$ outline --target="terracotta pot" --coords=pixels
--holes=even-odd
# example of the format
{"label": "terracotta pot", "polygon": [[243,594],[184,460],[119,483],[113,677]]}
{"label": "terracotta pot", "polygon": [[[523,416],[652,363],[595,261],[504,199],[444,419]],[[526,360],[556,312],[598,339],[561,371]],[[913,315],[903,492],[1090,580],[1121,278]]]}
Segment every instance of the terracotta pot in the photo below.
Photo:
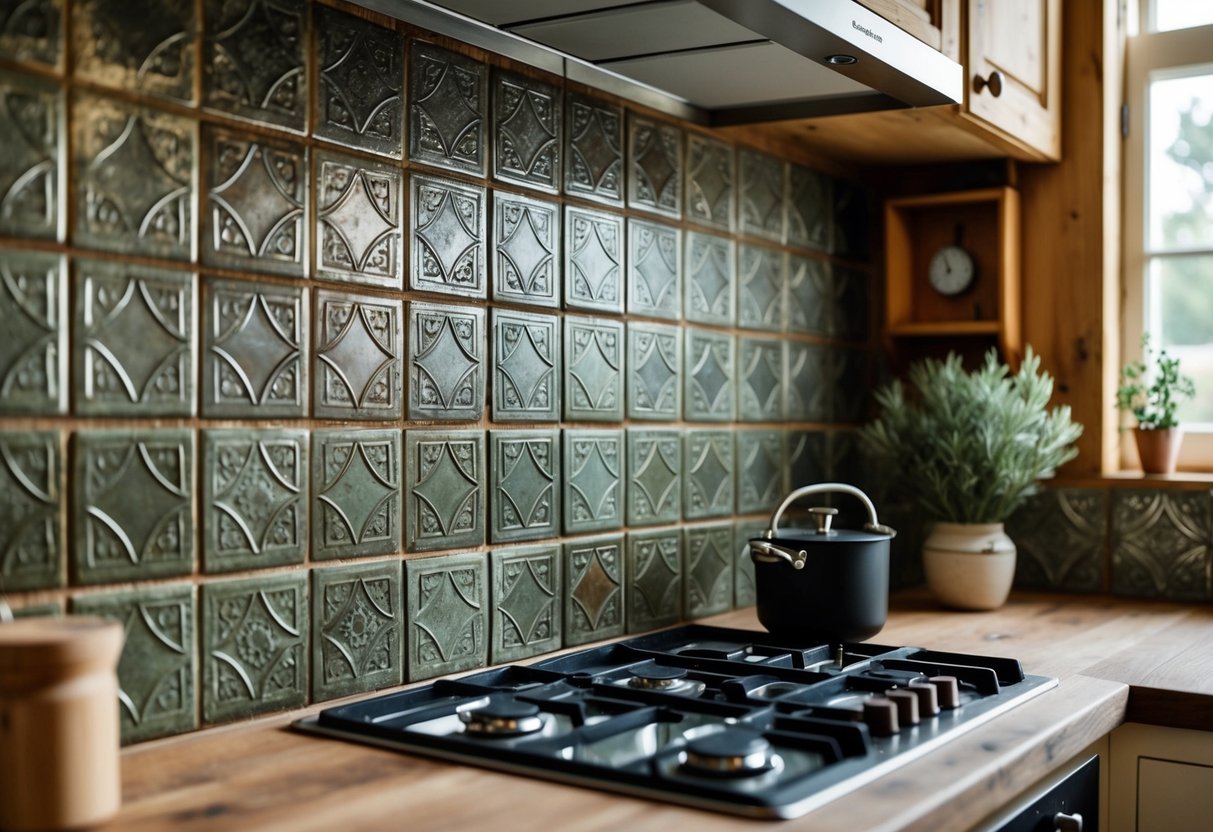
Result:
{"label": "terracotta pot", "polygon": [[941,522],[935,524],[923,544],[923,560],[928,586],[936,598],[945,606],[965,610],[994,610],[1006,602],[1013,581],[1016,559],[1016,547],[1001,523],[981,524],[949,523]]}
{"label": "terracotta pot", "polygon": [[1143,429],[1139,427],[1133,429],[1139,457],[1144,474],[1169,474],[1174,473],[1183,436],[1182,427],[1159,429]]}

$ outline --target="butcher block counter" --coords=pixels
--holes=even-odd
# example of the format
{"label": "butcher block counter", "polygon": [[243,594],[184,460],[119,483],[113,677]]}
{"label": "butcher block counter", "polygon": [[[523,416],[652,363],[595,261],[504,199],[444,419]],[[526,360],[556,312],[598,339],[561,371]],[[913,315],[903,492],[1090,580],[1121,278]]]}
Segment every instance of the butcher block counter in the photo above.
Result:
{"label": "butcher block counter", "polygon": [[[961,830],[971,828],[1124,721],[1213,730],[1213,607],[1141,602],[1101,596],[1015,594],[1003,609],[988,613],[943,612],[923,591],[895,594],[879,643],[1019,658],[1027,673],[1059,677],[1060,685],[848,795],[800,818],[788,821],[754,821],[426,759],[288,731],[289,717],[225,727],[129,748],[122,753],[124,808],[106,830],[326,830],[579,830],[772,829],[789,830]],[[705,619],[703,623],[760,630],[752,608]]]}

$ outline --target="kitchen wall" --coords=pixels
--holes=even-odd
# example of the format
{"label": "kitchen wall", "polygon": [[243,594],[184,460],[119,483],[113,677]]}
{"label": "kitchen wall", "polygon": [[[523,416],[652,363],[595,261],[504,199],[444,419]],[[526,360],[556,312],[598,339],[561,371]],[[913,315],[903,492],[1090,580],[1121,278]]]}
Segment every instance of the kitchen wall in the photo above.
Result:
{"label": "kitchen wall", "polygon": [[866,411],[871,359],[869,198],[861,188],[815,169],[650,113],[449,40],[343,6],[287,0],[34,0],[0,3],[0,428],[0,592],[17,613],[90,612],[123,620],[127,639],[120,668],[123,740],[137,741],[655,627],[753,603],[743,543],[792,484],[859,476],[852,429]]}

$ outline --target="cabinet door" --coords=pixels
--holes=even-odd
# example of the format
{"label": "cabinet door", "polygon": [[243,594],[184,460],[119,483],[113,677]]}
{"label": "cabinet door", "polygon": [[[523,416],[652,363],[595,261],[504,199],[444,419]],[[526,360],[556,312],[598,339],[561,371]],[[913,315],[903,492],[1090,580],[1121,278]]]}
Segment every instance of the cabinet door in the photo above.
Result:
{"label": "cabinet door", "polygon": [[1039,158],[1053,160],[1060,158],[1060,40],[1061,0],[968,0],[967,88],[966,93],[968,113],[995,128]]}
{"label": "cabinet door", "polygon": [[1110,832],[1181,832],[1210,829],[1213,816],[1213,733],[1125,723],[1111,734],[1111,777]]}

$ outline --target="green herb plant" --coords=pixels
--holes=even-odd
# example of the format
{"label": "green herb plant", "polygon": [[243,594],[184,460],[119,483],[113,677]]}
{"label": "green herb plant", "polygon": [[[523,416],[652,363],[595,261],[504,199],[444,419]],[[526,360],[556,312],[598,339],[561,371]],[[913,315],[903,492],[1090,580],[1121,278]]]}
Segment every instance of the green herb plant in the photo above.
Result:
{"label": "green herb plant", "polygon": [[898,380],[875,393],[881,412],[878,418],[860,430],[861,443],[916,501],[928,520],[962,523],[1001,523],[1039,487],[1038,480],[1052,476],[1057,468],[1078,454],[1073,445],[1084,429],[1072,421],[1068,405],[1047,409],[1053,390],[1052,376],[1040,370],[1040,360],[1029,347],[1018,370],[1014,375],[991,348],[981,368],[966,373],[959,356],[951,352],[945,360],[929,359],[913,364],[908,373],[910,391]]}
{"label": "green herb plant", "polygon": [[1121,370],[1116,402],[1119,410],[1131,412],[1140,428],[1148,430],[1173,428],[1179,425],[1176,414],[1178,406],[1195,395],[1195,385],[1191,378],[1180,373],[1180,359],[1169,355],[1165,348],[1159,351],[1150,368],[1153,354],[1148,332],[1142,338],[1142,359],[1127,364]]}

